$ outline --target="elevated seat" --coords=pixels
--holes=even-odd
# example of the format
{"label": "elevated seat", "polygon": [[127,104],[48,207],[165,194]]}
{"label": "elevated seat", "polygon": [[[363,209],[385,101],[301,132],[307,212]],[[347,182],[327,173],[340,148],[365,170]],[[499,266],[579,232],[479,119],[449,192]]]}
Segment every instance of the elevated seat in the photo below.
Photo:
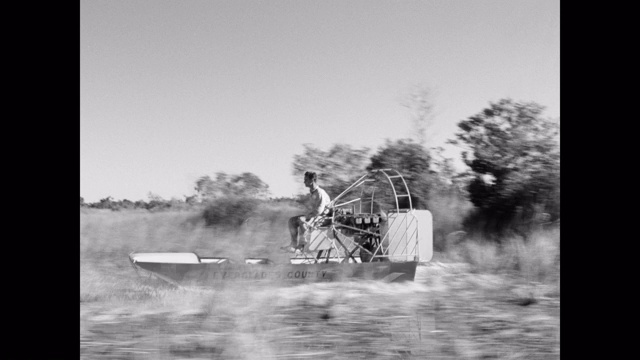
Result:
{"label": "elevated seat", "polygon": [[317,219],[311,228],[307,232],[305,235],[305,243],[307,244],[305,247],[305,252],[313,252],[323,250],[331,249],[332,245],[331,239],[332,241],[334,238],[331,226],[333,221],[330,213]]}
{"label": "elevated seat", "polygon": [[308,232],[308,237],[305,248],[305,252],[313,252],[321,250],[327,250],[332,248],[332,240],[335,238],[331,227],[321,227],[313,229]]}

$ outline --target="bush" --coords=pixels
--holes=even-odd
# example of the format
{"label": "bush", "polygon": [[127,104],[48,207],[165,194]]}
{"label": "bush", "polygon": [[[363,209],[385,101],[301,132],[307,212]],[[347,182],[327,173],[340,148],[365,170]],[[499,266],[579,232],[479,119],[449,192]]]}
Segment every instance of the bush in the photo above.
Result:
{"label": "bush", "polygon": [[227,196],[214,199],[208,202],[206,205],[202,215],[207,226],[238,227],[248,218],[253,216],[258,206],[261,202],[259,199],[244,197]]}

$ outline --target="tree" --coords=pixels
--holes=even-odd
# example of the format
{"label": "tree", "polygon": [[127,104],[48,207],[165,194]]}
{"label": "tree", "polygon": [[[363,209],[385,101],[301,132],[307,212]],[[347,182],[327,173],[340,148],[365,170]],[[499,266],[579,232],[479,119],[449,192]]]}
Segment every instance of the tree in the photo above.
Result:
{"label": "tree", "polygon": [[215,184],[213,180],[207,175],[206,175],[199,178],[196,182],[195,187],[196,195],[197,199],[201,202],[207,199],[215,197]]}
{"label": "tree", "polygon": [[410,139],[401,139],[393,141],[387,140],[385,145],[379,148],[378,152],[371,157],[370,162],[366,169],[368,170],[389,168],[397,171],[402,174],[412,196],[416,197],[421,201],[413,207],[420,208],[427,208],[427,204],[429,193],[434,177],[430,169],[431,156],[428,150],[423,146]]}
{"label": "tree", "polygon": [[207,201],[226,196],[232,196],[249,197],[259,199],[265,199],[269,194],[269,186],[265,183],[256,175],[249,172],[245,172],[239,175],[235,175],[231,176],[223,172],[218,172],[214,181],[207,175],[200,177],[196,182],[195,190],[197,198],[201,201]]}
{"label": "tree", "polygon": [[238,196],[242,196],[259,199],[264,199],[270,194],[269,186],[265,183],[255,174],[248,172],[241,173],[243,174],[233,176],[229,181],[229,185],[227,187],[232,191],[230,192]]}
{"label": "tree", "polygon": [[417,142],[421,145],[425,146],[430,138],[429,131],[433,124],[435,117],[434,111],[435,107],[433,99],[434,95],[434,91],[430,88],[424,85],[413,86],[408,95],[403,100],[401,105],[410,110],[410,117],[416,138]]}
{"label": "tree", "polygon": [[147,197],[148,197],[148,201],[146,205],[146,209],[149,210],[159,210],[166,209],[170,207],[170,204],[160,196],[154,193],[150,192],[148,192]]}
{"label": "tree", "polygon": [[135,204],[131,201],[127,199],[125,199],[121,201],[119,207],[122,209],[133,209],[135,208]]}
{"label": "tree", "polygon": [[111,196],[106,196],[108,197],[99,200],[99,203],[93,203],[90,207],[101,209],[113,209],[115,206],[113,199]]}
{"label": "tree", "polygon": [[152,192],[148,192],[147,195],[147,197],[149,201],[150,202],[154,201],[159,202],[163,202],[164,200],[161,196]]}
{"label": "tree", "polygon": [[327,152],[317,148],[309,144],[304,144],[304,151],[302,155],[295,155],[293,163],[293,174],[301,183],[305,172],[308,171],[316,172],[318,176],[318,181],[332,199],[339,195],[341,192],[366,171],[365,168],[368,158],[369,149],[365,148],[357,149],[345,144],[334,144]]}
{"label": "tree", "polygon": [[559,127],[557,123],[542,117],[544,107],[533,102],[515,102],[510,99],[503,99],[458,124],[459,130],[453,143],[465,145],[471,153],[465,150],[462,154],[463,161],[470,167],[473,177],[468,187],[470,199],[475,206],[500,229],[510,225],[514,220],[525,221],[534,217],[541,212],[549,213],[553,217],[559,216],[559,179],[560,181]]}

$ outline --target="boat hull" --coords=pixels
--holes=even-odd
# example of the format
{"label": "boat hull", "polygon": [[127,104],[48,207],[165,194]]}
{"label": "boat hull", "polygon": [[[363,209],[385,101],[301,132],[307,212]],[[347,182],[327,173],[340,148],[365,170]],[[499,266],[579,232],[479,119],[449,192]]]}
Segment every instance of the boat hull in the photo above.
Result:
{"label": "boat hull", "polygon": [[200,263],[196,264],[172,263],[134,262],[135,267],[151,273],[168,282],[180,285],[210,286],[230,282],[252,282],[298,284],[324,282],[358,280],[379,280],[391,282],[414,281],[418,261],[401,262],[344,263],[290,264],[264,264]]}

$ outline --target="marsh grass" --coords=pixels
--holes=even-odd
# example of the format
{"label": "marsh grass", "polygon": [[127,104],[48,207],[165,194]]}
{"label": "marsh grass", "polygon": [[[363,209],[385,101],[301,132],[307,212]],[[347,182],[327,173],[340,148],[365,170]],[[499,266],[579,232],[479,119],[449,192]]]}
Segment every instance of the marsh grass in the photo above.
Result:
{"label": "marsh grass", "polygon": [[446,252],[443,257],[451,261],[460,261],[470,264],[472,271],[480,273],[506,273],[517,276],[530,281],[556,281],[559,274],[560,260],[560,231],[557,229],[541,230],[531,233],[526,239],[516,236],[504,239],[500,242],[489,241],[479,238],[470,238],[457,244]]}
{"label": "marsh grass", "polygon": [[[299,359],[411,359],[435,358],[466,359],[489,358],[512,359],[557,359],[559,351],[559,294],[555,272],[559,267],[559,233],[542,233],[532,236],[528,242],[514,238],[499,247],[476,239],[458,244],[449,252],[436,254],[435,261],[419,267],[415,282],[402,284],[371,282],[321,283],[287,287],[266,287],[228,286],[214,289],[180,288],[137,274],[128,261],[130,251],[195,251],[199,254],[238,257],[282,255],[271,249],[287,241],[286,219],[298,210],[284,205],[279,208],[263,208],[236,229],[206,227],[196,212],[81,212],[80,237],[80,346],[82,359],[173,359],[177,358],[258,359],[290,358]],[[525,305],[527,298],[536,301]]]}

